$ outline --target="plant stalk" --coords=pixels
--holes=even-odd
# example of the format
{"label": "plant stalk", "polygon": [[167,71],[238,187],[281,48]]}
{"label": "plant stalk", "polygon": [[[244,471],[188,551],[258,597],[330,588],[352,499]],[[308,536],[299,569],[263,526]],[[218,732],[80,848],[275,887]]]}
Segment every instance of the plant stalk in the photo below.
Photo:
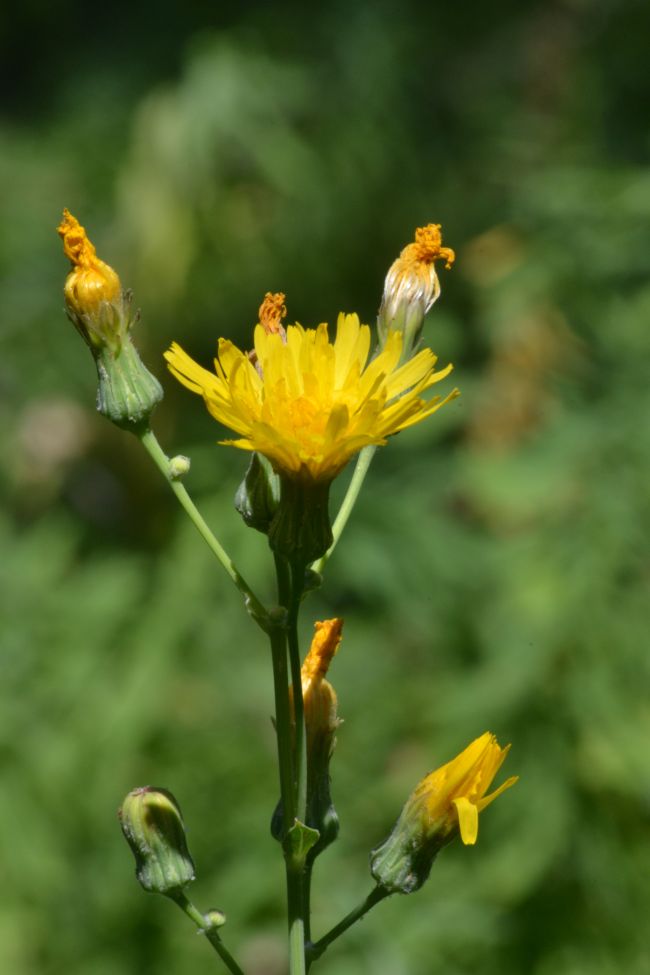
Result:
{"label": "plant stalk", "polygon": [[211,928],[207,925],[206,918],[186,896],[184,892],[180,891],[174,895],[169,895],[174,901],[196,925],[200,932],[202,932],[218,954],[232,975],[244,975],[243,971],[223,943],[216,928]]}
{"label": "plant stalk", "polygon": [[138,436],[141,442],[165,478],[186,513],[240,592],[244,597],[248,611],[262,629],[267,633],[270,625],[267,611],[236,567],[228,554],[208,526],[182,483],[171,475],[170,470],[169,459],[160,445],[154,433],[149,429]]}
{"label": "plant stalk", "polygon": [[333,540],[327,552],[310,567],[321,575],[324,568],[332,554],[340,538],[355,505],[377,448],[374,444],[363,448],[359,454],[353,475],[332,527]]}
{"label": "plant stalk", "polygon": [[318,941],[307,946],[308,967],[323,954],[328,947],[332,943],[375,906],[388,896],[390,892],[378,885],[370,893],[367,898]]}

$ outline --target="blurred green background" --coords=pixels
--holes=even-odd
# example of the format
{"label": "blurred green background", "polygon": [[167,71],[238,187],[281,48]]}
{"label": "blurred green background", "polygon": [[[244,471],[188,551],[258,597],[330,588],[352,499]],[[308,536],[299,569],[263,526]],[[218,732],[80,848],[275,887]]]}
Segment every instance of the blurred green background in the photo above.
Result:
{"label": "blurred green background", "polygon": [[227,942],[251,975],[281,975],[284,963],[282,868],[267,825],[277,797],[269,659],[262,637],[137,443],[95,415],[93,362],[61,310],[66,265],[55,230],[63,205],[75,212],[144,312],[135,340],[167,391],[154,425],[166,449],[193,458],[187,485],[259,591],[271,596],[269,556],[263,537],[244,529],[231,504],[247,458],[215,445],[220,433],[199,402],[166,375],[160,355],[173,338],[207,364],[220,334],[247,344],[265,290],[286,291],[290,318],[312,326],[345,308],[373,322],[386,269],[418,225],[438,221],[458,256],[425,333],[443,363],[453,360],[462,398],[378,453],[361,503],[304,620],[344,615],[345,641],[331,673],[344,719],[334,763],[334,794],[342,822],[341,840],[319,860],[314,893],[314,933],[322,933],[368,893],[367,849],[384,837],[413,784],[487,728],[514,745],[506,769],[522,780],[482,818],[478,846],[445,849],[422,892],[383,904],[323,957],[317,971],[339,975],[641,975],[650,971],[646,922],[650,909],[650,679],[647,649],[648,321],[650,317],[649,8],[642,0],[501,0],[497,3],[340,2],[311,7],[293,2],[115,4],[102,8],[28,0],[1,25],[3,97],[0,125],[0,414],[2,515],[0,701],[0,971],[9,975],[176,975],[217,970],[218,960],[171,904],[141,892],[114,811],[128,789],[148,782],[169,787],[181,801],[198,870],[196,901],[228,913]]}

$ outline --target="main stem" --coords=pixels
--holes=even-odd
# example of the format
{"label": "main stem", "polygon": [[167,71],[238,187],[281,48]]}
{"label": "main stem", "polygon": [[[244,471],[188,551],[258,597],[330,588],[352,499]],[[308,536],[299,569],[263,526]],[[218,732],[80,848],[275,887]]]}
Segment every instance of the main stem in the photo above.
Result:
{"label": "main stem", "polygon": [[161,447],[154,433],[149,429],[139,435],[139,439],[162,473],[186,513],[227,573],[244,597],[250,613],[263,630],[268,631],[269,623],[267,611],[236,567],[228,554],[213,533],[199,512],[183,484],[171,475],[169,459]]}
{"label": "main stem", "polygon": [[[285,625],[280,634],[271,633],[276,703],[276,723],[285,838],[284,850],[286,870],[289,939],[289,955],[290,975],[306,975],[305,944],[305,928],[304,861],[296,856],[290,842],[286,842],[286,835],[298,822],[304,823],[306,816],[306,750],[299,647],[297,625],[304,578],[304,567],[292,566],[283,557],[275,555],[279,604],[286,609]],[[289,673],[292,689],[289,695]]]}

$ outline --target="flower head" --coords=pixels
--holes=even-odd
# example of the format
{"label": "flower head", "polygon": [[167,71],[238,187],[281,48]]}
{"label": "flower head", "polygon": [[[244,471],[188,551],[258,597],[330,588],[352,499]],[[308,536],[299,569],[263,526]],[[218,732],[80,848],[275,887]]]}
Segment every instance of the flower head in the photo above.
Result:
{"label": "flower head", "polygon": [[254,360],[225,339],[220,339],[214,374],[198,365],[176,342],[165,355],[170,370],[183,385],[202,396],[211,415],[240,435],[239,439],[222,441],[244,450],[260,452],[270,460],[275,470],[290,479],[310,484],[330,482],[363,446],[386,443],[386,438],[426,418],[459,393],[455,389],[443,399],[436,397],[427,401],[421,394],[450,373],[452,365],[435,372],[436,356],[426,348],[400,368],[402,337],[398,332],[388,336],[384,349],[369,363],[370,327],[360,324],[357,314],[339,315],[336,338],[331,343],[326,323],[310,330],[297,325],[287,327],[285,336],[259,323],[254,332]]}
{"label": "flower head", "polygon": [[404,348],[405,357],[413,350],[420,336],[425,315],[440,295],[440,284],[435,267],[435,260],[444,260],[446,269],[450,269],[455,260],[455,252],[450,248],[442,246],[441,224],[429,224],[416,230],[414,241],[408,244],[393,263],[386,276],[383,296],[378,318],[378,328],[381,342],[385,340],[391,330],[399,330],[405,333]]}
{"label": "flower head", "polygon": [[[110,304],[119,301],[122,289],[118,275],[110,266],[97,257],[95,247],[86,235],[85,229],[68,210],[64,209],[63,218],[57,230],[63,242],[64,252],[72,264],[72,269],[67,277],[64,288],[66,304],[70,315],[77,325],[79,319],[97,318],[103,303]],[[89,334],[83,336],[89,341],[97,340],[92,329]]]}
{"label": "flower head", "polygon": [[517,776],[511,777],[490,794],[486,795],[495,776],[507,756],[510,746],[500,747],[494,735],[486,732],[474,741],[450,762],[426,776],[418,785],[407,801],[391,834],[372,854],[371,867],[373,875],[378,883],[390,890],[408,893],[419,888],[428,876],[433,861],[440,849],[459,834],[464,844],[473,845],[477,839],[479,813],[517,781]]}

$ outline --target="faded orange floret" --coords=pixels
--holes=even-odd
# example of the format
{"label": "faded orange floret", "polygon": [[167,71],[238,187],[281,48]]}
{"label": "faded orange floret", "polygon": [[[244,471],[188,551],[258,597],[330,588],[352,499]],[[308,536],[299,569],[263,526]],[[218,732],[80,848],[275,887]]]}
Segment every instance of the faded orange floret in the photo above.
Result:
{"label": "faded orange floret", "polygon": [[259,311],[259,321],[267,334],[273,334],[278,333],[282,335],[286,334],[281,321],[287,316],[287,311],[285,301],[285,294],[267,292],[261,305]]}
{"label": "faded orange floret", "polygon": [[82,315],[95,312],[101,303],[114,301],[121,293],[121,283],[118,275],[111,267],[96,256],[96,249],[87,236],[85,229],[66,208],[63,212],[63,218],[57,230],[63,242],[64,252],[73,265],[65,283],[64,292],[69,311]]}
{"label": "faded orange floret", "polygon": [[455,260],[455,252],[450,248],[442,246],[441,224],[428,224],[427,226],[416,229],[415,241],[403,249],[400,258],[431,264],[438,259],[445,259],[445,268],[450,269]]}
{"label": "faded orange floret", "polygon": [[301,668],[301,674],[304,694],[306,685],[325,677],[332,659],[338,650],[342,637],[343,620],[339,618],[315,622],[315,631],[310,648]]}

